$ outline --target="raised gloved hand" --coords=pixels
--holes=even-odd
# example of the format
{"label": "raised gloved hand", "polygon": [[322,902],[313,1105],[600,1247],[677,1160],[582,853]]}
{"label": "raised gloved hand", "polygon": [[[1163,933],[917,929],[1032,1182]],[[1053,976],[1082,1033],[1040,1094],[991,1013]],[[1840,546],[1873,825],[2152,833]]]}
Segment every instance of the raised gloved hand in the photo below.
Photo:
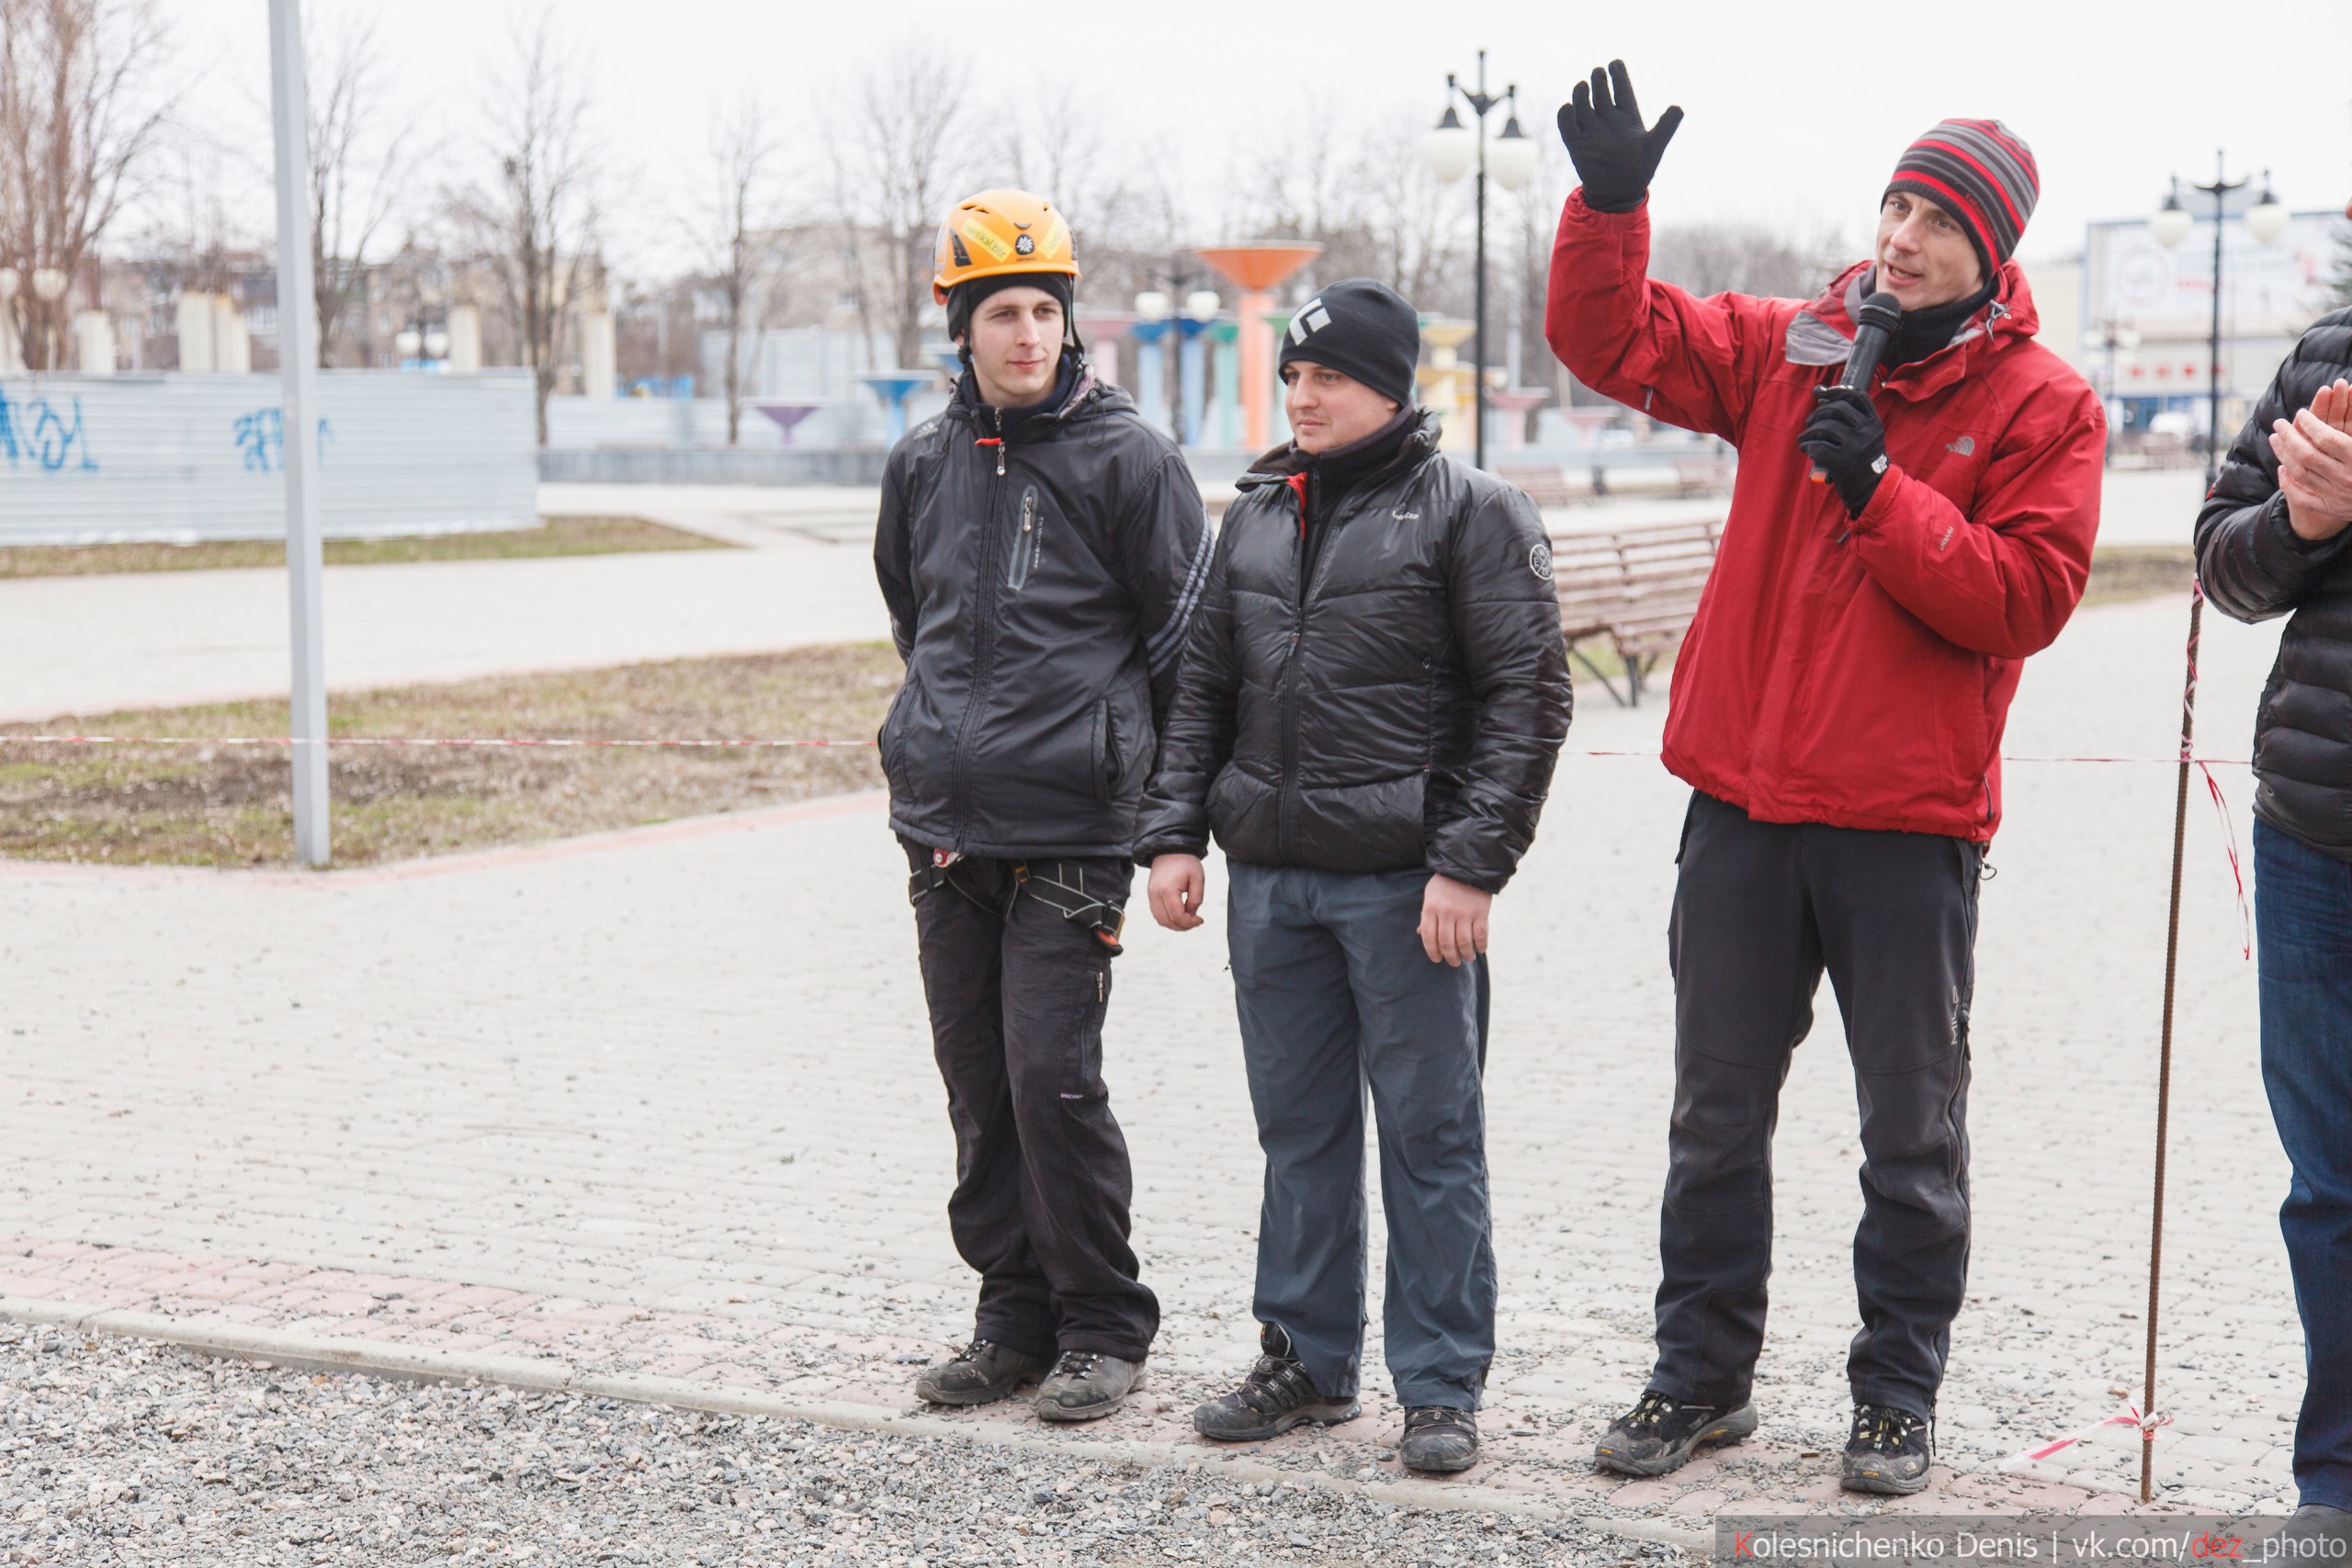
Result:
{"label": "raised gloved hand", "polygon": [[1669,107],[1654,127],[1645,128],[1623,62],[1612,60],[1606,71],[1593,70],[1589,84],[1578,84],[1556,115],[1559,131],[1580,180],[1587,204],[1600,211],[1628,212],[1641,205],[1666,147],[1684,117],[1679,106]]}
{"label": "raised gloved hand", "polygon": [[1850,516],[1857,518],[1865,511],[1888,467],[1883,422],[1868,396],[1859,389],[1833,385],[1816,389],[1817,405],[1796,442],[1838,492]]}

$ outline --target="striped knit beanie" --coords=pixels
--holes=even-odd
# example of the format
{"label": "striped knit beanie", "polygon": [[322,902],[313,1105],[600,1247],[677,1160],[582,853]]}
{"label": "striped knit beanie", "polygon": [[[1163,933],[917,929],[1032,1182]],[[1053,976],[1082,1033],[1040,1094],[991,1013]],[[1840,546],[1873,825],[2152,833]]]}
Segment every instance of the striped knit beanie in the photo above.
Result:
{"label": "striped knit beanie", "polygon": [[1989,276],[2009,259],[2034,209],[2039,194],[2039,168],[2028,145],[2000,121],[1990,119],[1947,119],[1917,139],[1901,158],[1886,193],[1904,191],[1920,195],[1953,214],[1965,227]]}

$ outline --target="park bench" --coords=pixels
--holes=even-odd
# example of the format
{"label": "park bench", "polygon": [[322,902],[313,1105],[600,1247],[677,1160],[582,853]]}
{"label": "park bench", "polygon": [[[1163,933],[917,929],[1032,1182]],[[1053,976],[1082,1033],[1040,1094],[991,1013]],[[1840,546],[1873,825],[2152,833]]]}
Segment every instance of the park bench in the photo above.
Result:
{"label": "park bench", "polygon": [[1494,471],[1497,478],[1523,491],[1539,507],[1568,505],[1595,499],[1595,489],[1589,474],[1573,478],[1559,466],[1519,466],[1498,465]]}
{"label": "park bench", "polygon": [[[1638,705],[1644,678],[1688,628],[1714,561],[1723,525],[1718,521],[1649,525],[1608,532],[1564,534],[1551,538],[1553,579],[1570,656],[1584,666],[1622,706]],[[1591,637],[1607,637],[1623,665],[1623,692],[1577,646]]]}

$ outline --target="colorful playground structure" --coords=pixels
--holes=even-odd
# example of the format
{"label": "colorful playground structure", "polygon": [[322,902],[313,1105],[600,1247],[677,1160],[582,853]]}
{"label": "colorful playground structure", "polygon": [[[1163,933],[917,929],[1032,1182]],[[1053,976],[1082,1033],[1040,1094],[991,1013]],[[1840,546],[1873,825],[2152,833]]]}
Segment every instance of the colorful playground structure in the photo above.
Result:
{"label": "colorful playground structure", "polygon": [[[1138,294],[1128,311],[1080,309],[1077,323],[1099,376],[1133,392],[1142,416],[1187,447],[1261,452],[1286,434],[1274,368],[1274,341],[1289,326],[1290,309],[1277,304],[1275,292],[1322,253],[1319,243],[1272,241],[1198,249],[1194,254],[1237,294],[1229,310],[1216,291],[1193,288],[1179,299],[1156,289]],[[1474,447],[1475,371],[1458,352],[1475,332],[1470,322],[1424,317],[1420,399],[1443,420],[1445,447],[1466,452]],[[958,370],[953,347],[936,344],[934,367],[876,371],[859,378],[880,402],[890,440],[905,432],[910,401],[924,391],[937,393]],[[1489,371],[1490,436],[1498,423],[1502,446],[1522,446],[1527,412],[1550,400],[1548,389],[1504,387],[1499,371]],[[1173,389],[1167,367],[1170,344],[1177,353]]]}

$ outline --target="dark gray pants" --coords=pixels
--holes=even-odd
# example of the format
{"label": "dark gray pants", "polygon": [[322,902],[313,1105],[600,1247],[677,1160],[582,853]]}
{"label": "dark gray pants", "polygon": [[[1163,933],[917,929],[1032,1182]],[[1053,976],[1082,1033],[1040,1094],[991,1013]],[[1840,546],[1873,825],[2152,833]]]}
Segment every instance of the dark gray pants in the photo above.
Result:
{"label": "dark gray pants", "polygon": [[1853,1399],[1932,1415],[1965,1284],[1970,1235],[1965,1111],[1980,848],[1941,836],[1755,822],[1735,806],[1695,793],[1686,822],[1669,935],[1676,994],[1676,1087],[1661,1232],[1663,1275],[1656,1307],[1658,1356],[1650,1386],[1684,1401],[1718,1405],[1745,1402],[1764,1334],[1772,1235],[1770,1145],[1791,1055],[1812,1027],[1814,997],[1826,969],[1845,1020],[1860,1101],[1863,1214],[1852,1249],[1862,1327],[1852,1342],[1848,1367]]}
{"label": "dark gray pants", "polygon": [[1318,1392],[1336,1398],[1358,1393],[1367,1296],[1364,1101],[1368,1090],[1375,1115],[1388,1244],[1384,1317],[1387,1362],[1402,1404],[1476,1409],[1493,1352],[1497,1284],[1491,1245],[1480,1078],[1481,966],[1453,967],[1429,960],[1416,934],[1428,873],[1349,874],[1229,863],[1229,944],[1245,1061],[1266,1168],[1254,1309],[1257,1319],[1283,1327]]}
{"label": "dark gray pants", "polygon": [[[1028,894],[1012,899],[1012,863],[968,859],[954,867],[954,880],[915,898],[921,962],[939,1066],[956,1141],[957,1183],[947,1208],[959,1255],[981,1276],[976,1318],[977,1335],[1032,1355],[1086,1349],[1140,1361],[1155,1337],[1159,1311],[1129,1244],[1132,1179],[1128,1154],[1102,1076],[1102,1036],[1114,952],[1093,931]],[[1133,868],[1121,860],[1081,863],[1123,898]],[[909,844],[910,867],[926,865],[930,852]]]}

